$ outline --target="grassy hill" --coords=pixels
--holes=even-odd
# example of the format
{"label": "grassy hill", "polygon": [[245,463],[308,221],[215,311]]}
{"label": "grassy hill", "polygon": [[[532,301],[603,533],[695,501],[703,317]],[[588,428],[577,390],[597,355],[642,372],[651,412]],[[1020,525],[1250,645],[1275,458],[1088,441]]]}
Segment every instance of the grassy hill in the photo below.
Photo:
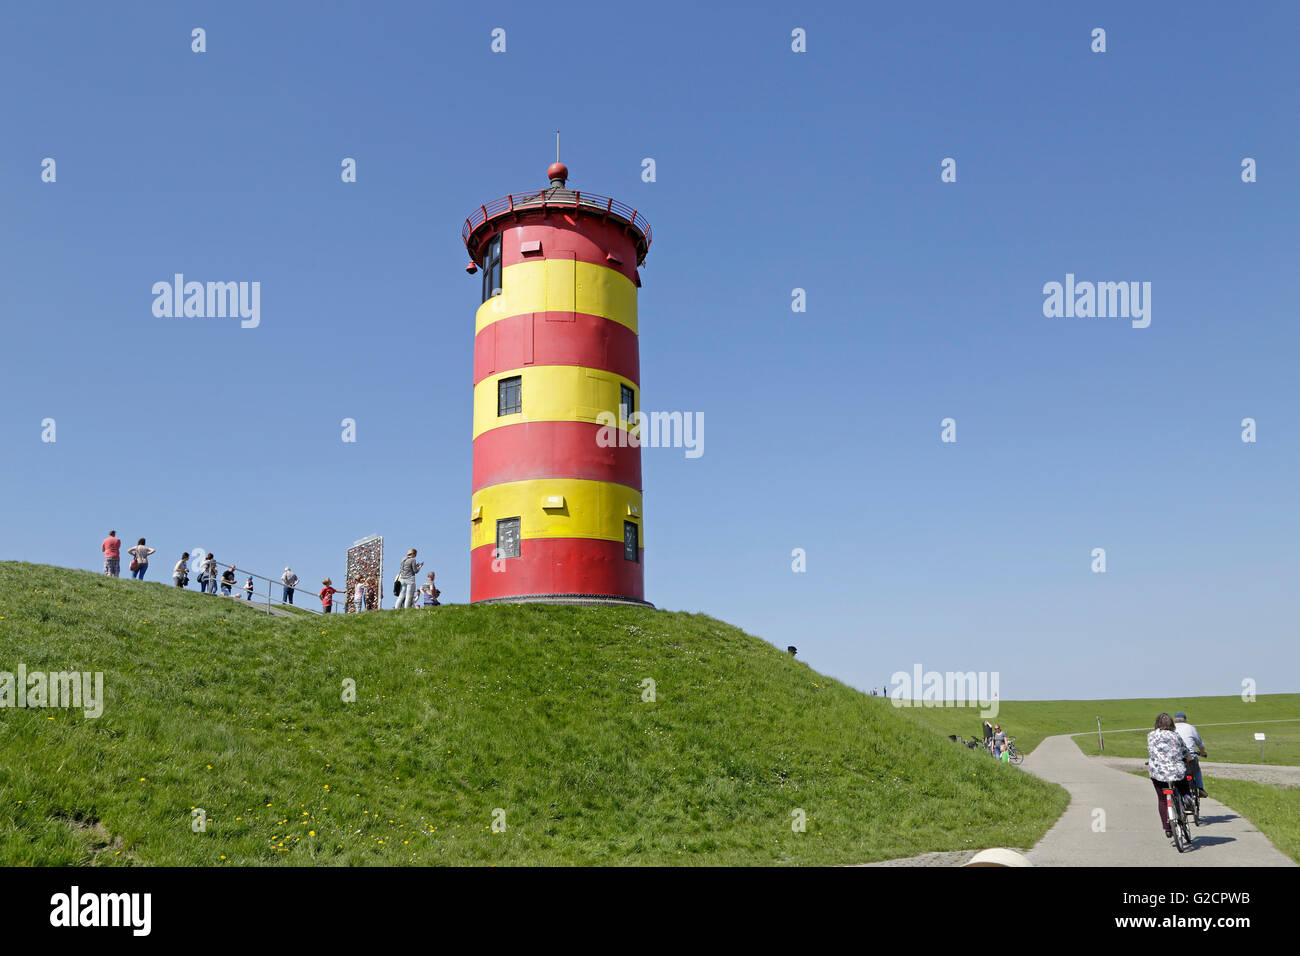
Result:
{"label": "grassy hill", "polygon": [[[1017,745],[1028,753],[1047,735],[1082,733],[1074,739],[1085,754],[1097,755],[1096,717],[1101,716],[1106,756],[1146,757],[1146,734],[1159,713],[1183,710],[1200,733],[1212,761],[1259,763],[1259,748],[1252,735],[1256,732],[1266,733],[1265,763],[1300,765],[1300,694],[1269,694],[1246,703],[1240,696],[1066,701],[1002,701],[995,721],[1017,738]],[[978,735],[983,724],[978,708],[953,707],[949,708],[904,708],[900,711],[938,734]],[[1119,732],[1129,728],[1146,728],[1138,731]]]}
{"label": "grassy hill", "polygon": [[[0,671],[101,671],[105,708],[98,720],[69,709],[0,709],[0,864],[260,865],[265,864],[816,864],[864,862],[936,850],[1033,845],[1069,802],[1065,791],[940,739],[887,705],[824,677],[764,642],[707,616],[629,608],[465,606],[340,617],[269,617],[229,599],[46,566],[0,562]],[[192,830],[194,808],[207,811],[206,830]],[[791,830],[795,810],[807,813],[806,833]],[[645,678],[655,681],[656,701],[642,701]],[[342,700],[346,679],[355,680],[355,703]],[[504,810],[505,830],[493,832],[495,810]]]}

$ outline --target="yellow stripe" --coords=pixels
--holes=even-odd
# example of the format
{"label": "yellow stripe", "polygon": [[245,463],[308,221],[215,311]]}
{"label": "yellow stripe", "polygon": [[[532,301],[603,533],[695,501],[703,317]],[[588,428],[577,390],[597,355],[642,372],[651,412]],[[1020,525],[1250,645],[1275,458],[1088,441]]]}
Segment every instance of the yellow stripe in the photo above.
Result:
{"label": "yellow stripe", "polygon": [[637,291],[635,285],[622,273],[604,266],[570,259],[547,259],[508,266],[503,270],[501,294],[492,297],[480,306],[476,315],[476,334],[495,321],[518,314],[550,311],[586,313],[610,319],[637,331]]}
{"label": "yellow stripe", "polygon": [[[480,381],[474,388],[473,438],[493,428],[525,422],[552,421],[579,421],[596,422],[598,414],[605,412],[619,414],[622,384],[633,389],[633,411],[640,409],[639,389],[629,381],[611,372],[579,366],[528,366],[493,375]],[[521,377],[521,412],[498,417],[498,383],[502,378]],[[620,418],[620,427],[626,429],[627,422]]]}
{"label": "yellow stripe", "polygon": [[[641,517],[642,494],[622,484],[579,479],[536,479],[498,484],[480,490],[472,496],[471,513],[479,516],[472,522],[471,549],[496,543],[496,521],[501,518],[520,517],[520,538],[587,538],[618,541],[624,541],[624,520],[634,521],[638,526],[639,546],[643,548],[645,543]],[[545,507],[549,503],[559,505],[554,496],[563,496],[563,507]]]}

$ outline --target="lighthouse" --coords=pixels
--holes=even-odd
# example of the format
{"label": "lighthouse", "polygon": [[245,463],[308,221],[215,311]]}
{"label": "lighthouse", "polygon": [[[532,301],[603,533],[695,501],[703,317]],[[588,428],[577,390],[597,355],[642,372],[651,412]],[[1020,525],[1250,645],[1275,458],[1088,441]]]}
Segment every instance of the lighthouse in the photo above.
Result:
{"label": "lighthouse", "polygon": [[611,198],[567,187],[568,168],[559,161],[548,167],[546,188],[511,194],[481,206],[467,217],[461,234],[470,258],[467,273],[481,273],[481,301],[475,320],[470,601],[644,604],[644,525],[640,448],[633,416],[641,410],[637,301],[642,266],[652,239],[650,226],[639,212]]}

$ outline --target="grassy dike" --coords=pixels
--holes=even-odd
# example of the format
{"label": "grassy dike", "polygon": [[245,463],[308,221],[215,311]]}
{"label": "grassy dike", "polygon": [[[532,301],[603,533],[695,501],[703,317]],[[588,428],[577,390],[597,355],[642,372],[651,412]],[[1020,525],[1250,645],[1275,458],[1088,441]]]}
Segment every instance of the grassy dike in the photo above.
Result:
{"label": "grassy dike", "polygon": [[[277,864],[828,864],[865,862],[939,850],[1032,845],[1066,808],[1066,791],[952,745],[890,706],[825,677],[755,637],[707,616],[632,608],[465,606],[353,616],[272,618],[223,598],[47,566],[0,562],[0,671],[102,671],[104,714],[95,720],[71,709],[0,709],[0,864],[272,865]],[[806,833],[791,829],[796,810],[807,814]],[[203,832],[191,828],[196,807],[208,815]],[[655,681],[656,700],[643,701],[646,677]],[[348,680],[355,681],[355,702],[342,700]],[[504,811],[504,831],[492,829],[496,810]]]}
{"label": "grassy dike", "polygon": [[[1048,735],[1079,734],[1074,740],[1086,755],[1099,754],[1095,719],[1101,715],[1106,756],[1146,757],[1146,733],[1159,713],[1183,710],[1198,728],[1212,761],[1259,763],[1259,746],[1252,737],[1255,731],[1266,733],[1265,763],[1300,765],[1300,694],[1268,694],[1246,703],[1239,696],[1065,701],[1000,701],[997,717],[989,718],[1017,737],[1017,745],[1027,754]],[[899,709],[918,723],[939,734],[980,735],[983,720],[978,707],[911,707]],[[1140,731],[1118,732],[1128,728],[1146,728]]]}

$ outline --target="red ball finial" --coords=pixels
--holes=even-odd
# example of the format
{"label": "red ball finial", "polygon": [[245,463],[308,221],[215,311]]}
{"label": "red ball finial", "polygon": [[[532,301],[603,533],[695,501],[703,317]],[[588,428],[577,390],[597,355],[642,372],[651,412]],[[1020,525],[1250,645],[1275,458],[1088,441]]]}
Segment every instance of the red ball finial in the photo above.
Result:
{"label": "red ball finial", "polygon": [[559,181],[562,186],[567,181],[568,175],[568,169],[566,165],[560,162],[555,162],[548,167],[547,174],[548,179],[552,182]]}

